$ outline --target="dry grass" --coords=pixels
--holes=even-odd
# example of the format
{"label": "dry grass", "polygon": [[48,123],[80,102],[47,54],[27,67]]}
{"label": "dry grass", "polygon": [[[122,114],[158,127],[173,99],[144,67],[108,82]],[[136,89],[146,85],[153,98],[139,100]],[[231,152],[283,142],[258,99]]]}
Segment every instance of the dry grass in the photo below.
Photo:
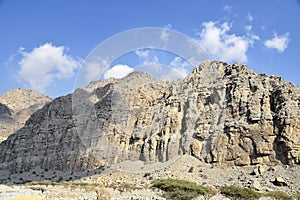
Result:
{"label": "dry grass", "polygon": [[[48,189],[43,187],[44,186],[49,186],[47,185],[56,186],[62,186],[65,188],[82,188],[87,191],[95,191],[97,194],[97,199],[100,200],[109,200],[111,195],[110,194],[108,190],[101,184],[96,183],[78,182],[55,182],[47,181],[43,181],[41,182],[34,182],[26,183],[26,186],[32,189],[35,189],[37,186],[39,190],[46,189],[44,190]],[[21,199],[17,199],[19,200],[23,200],[22,197]],[[30,200],[34,200],[32,199],[27,199]]]}
{"label": "dry grass", "polygon": [[28,195],[22,195],[24,196],[20,196],[12,199],[13,200],[42,200],[42,197],[38,196],[34,195],[36,196]]}

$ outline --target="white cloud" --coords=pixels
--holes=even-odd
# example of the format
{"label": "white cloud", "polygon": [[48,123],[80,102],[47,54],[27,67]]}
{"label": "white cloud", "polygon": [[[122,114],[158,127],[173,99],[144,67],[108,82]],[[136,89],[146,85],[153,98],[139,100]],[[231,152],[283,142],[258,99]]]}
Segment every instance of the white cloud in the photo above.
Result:
{"label": "white cloud", "polygon": [[237,61],[246,62],[247,58],[246,52],[247,53],[249,47],[252,46],[255,41],[259,39],[258,36],[248,34],[242,36],[238,36],[234,34],[229,34],[231,27],[228,23],[219,24],[212,21],[202,23],[203,27],[202,32],[201,30],[199,42],[201,46],[215,59],[217,59],[228,62],[231,61]]}
{"label": "white cloud", "polygon": [[271,49],[275,49],[279,51],[281,53],[285,51],[285,50],[288,46],[289,40],[290,40],[289,38],[289,34],[288,32],[283,35],[280,35],[274,34],[273,38],[265,41],[264,45],[269,48]]}
{"label": "white cloud", "polygon": [[179,57],[175,57],[171,62],[171,63],[168,65],[183,77],[186,77],[189,73],[188,68],[190,65],[190,64],[183,60]]}
{"label": "white cloud", "polygon": [[225,5],[223,8],[224,11],[230,12],[231,10],[231,6],[229,5]]}
{"label": "white cloud", "polygon": [[136,50],[135,53],[139,58],[147,58],[149,55],[149,51],[147,50],[138,49],[140,50]]}
{"label": "white cloud", "polygon": [[253,16],[248,12],[246,19],[251,22],[252,20],[253,22]]}
{"label": "white cloud", "polygon": [[104,79],[111,78],[122,78],[126,76],[130,73],[134,71],[134,69],[126,65],[119,64],[114,66],[113,67],[104,73]]}
{"label": "white cloud", "polygon": [[166,26],[165,27],[162,31],[160,35],[160,39],[164,42],[168,42],[169,40],[170,33],[169,33],[168,29],[170,29],[173,27],[171,26],[173,25],[169,24]]}
{"label": "white cloud", "polygon": [[147,65],[160,64],[159,58],[155,55],[151,55],[155,52],[152,51],[151,53],[149,50],[149,55],[148,53],[147,57],[142,58],[144,59],[142,63],[142,65]]}
{"label": "white cloud", "polygon": [[247,32],[251,31],[252,30],[252,26],[250,25],[246,25],[245,28]]}
{"label": "white cloud", "polygon": [[19,47],[19,51],[21,52],[25,50],[25,48],[23,47]]}
{"label": "white cloud", "polygon": [[47,43],[43,45],[35,48],[30,52],[25,52],[23,47],[19,48],[22,57],[18,64],[20,68],[18,72],[18,76],[19,80],[29,84],[33,89],[41,93],[45,93],[47,87],[51,86],[57,80],[69,78],[74,76],[75,71],[81,64],[66,53],[67,48],[63,46],[54,47],[51,43]]}
{"label": "white cloud", "polygon": [[101,73],[102,73],[104,68],[100,65],[98,64],[100,63],[92,62],[94,63],[90,63],[86,64],[85,69],[86,73],[85,74],[85,79],[89,82],[96,80],[98,80],[100,77]]}

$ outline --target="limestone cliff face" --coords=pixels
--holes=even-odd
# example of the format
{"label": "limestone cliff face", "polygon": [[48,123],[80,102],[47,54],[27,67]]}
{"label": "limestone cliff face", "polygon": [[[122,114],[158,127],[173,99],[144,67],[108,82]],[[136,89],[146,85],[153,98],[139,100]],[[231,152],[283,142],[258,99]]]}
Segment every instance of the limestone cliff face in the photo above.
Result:
{"label": "limestone cliff face", "polygon": [[14,133],[17,130],[24,126],[26,120],[37,110],[43,107],[47,103],[51,101],[51,98],[35,92],[29,89],[14,89],[0,96],[0,142],[6,139],[10,135]]}
{"label": "limestone cliff face", "polygon": [[127,160],[141,160],[147,162],[164,162],[182,154],[190,154],[203,161],[223,165],[251,165],[261,163],[272,165],[281,162],[287,164],[299,164],[300,152],[300,88],[286,82],[280,77],[254,73],[244,65],[238,63],[230,65],[222,62],[208,61],[197,67],[186,79],[169,82],[164,82],[154,79],[143,73],[135,72],[120,80],[110,79],[92,83],[85,88],[77,89],[74,94],[58,98],[32,115],[23,128],[0,144],[0,160],[2,168],[7,168],[15,172],[32,169],[38,167],[47,169],[78,170],[97,167]]}

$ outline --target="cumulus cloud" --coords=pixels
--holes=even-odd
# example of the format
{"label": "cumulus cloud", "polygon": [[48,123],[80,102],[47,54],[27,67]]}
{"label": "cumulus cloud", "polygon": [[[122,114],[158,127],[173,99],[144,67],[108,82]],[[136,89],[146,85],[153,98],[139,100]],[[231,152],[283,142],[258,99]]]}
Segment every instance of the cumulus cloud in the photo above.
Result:
{"label": "cumulus cloud", "polygon": [[289,34],[288,32],[283,35],[280,35],[274,34],[273,38],[265,41],[264,44],[267,48],[279,50],[278,51],[281,53],[285,51],[285,50],[288,46],[288,44],[290,39],[289,38]]}
{"label": "cumulus cloud", "polygon": [[134,71],[135,70],[127,65],[119,64],[114,66],[106,72],[104,74],[104,79],[111,78],[122,78],[126,76],[130,73]]}
{"label": "cumulus cloud", "polygon": [[200,34],[199,44],[215,59],[219,59],[227,62],[231,61],[235,61],[246,62],[247,60],[247,54],[248,48],[252,46],[255,41],[259,39],[258,36],[248,34],[242,36],[238,36],[234,34],[229,34],[231,26],[227,23],[220,24],[216,22],[211,21],[202,23],[203,28]]}
{"label": "cumulus cloud", "polygon": [[29,85],[35,90],[45,94],[46,88],[54,84],[55,80],[59,80],[68,78],[73,77],[76,69],[79,68],[80,64],[77,60],[66,54],[67,48],[63,46],[55,46],[50,43],[45,44],[35,48],[30,52],[26,52],[24,48],[22,47],[19,48],[22,57],[18,64],[20,68],[17,75],[19,80],[24,82]]}
{"label": "cumulus cloud", "polygon": [[149,51],[147,50],[138,49],[140,50],[136,50],[135,53],[139,58],[147,58],[149,55]]}

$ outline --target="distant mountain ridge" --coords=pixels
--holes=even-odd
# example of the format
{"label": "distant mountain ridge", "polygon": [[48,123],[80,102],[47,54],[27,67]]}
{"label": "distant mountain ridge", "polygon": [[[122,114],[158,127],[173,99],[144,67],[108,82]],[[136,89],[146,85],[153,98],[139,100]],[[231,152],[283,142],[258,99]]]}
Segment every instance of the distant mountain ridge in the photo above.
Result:
{"label": "distant mountain ridge", "polygon": [[289,164],[299,164],[300,154],[300,88],[284,81],[281,77],[254,73],[247,66],[238,63],[232,64],[215,61],[206,61],[195,68],[193,72],[183,80],[165,82],[151,78],[147,73],[135,72],[122,79],[111,79],[95,82],[84,88],[77,89],[74,94],[58,97],[33,114],[27,121],[24,127],[0,144],[0,167],[7,169],[14,173],[22,171],[28,171],[35,168],[62,170],[77,170],[92,169],[128,160],[140,160],[146,162],[164,162],[183,154],[189,154],[205,162],[228,166],[241,166],[261,164],[272,165],[280,163]]}
{"label": "distant mountain ridge", "polygon": [[20,89],[15,89],[8,92],[0,96],[0,142],[2,141],[19,129],[25,124],[25,122],[31,115],[33,113],[52,100],[51,98],[33,91],[34,90],[28,89],[24,89],[18,88]]}

